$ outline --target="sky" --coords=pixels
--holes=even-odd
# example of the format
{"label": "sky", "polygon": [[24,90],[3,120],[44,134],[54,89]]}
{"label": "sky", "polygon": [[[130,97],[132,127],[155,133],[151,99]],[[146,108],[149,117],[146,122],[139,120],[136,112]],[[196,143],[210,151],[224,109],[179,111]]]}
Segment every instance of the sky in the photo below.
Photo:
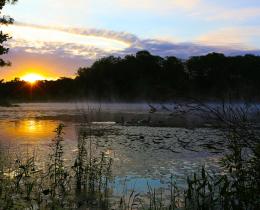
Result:
{"label": "sky", "polygon": [[91,65],[96,60],[107,55],[123,56],[127,54],[133,54],[140,50],[147,50],[154,54],[165,56],[174,56],[185,59],[191,56],[202,55],[212,52],[219,52],[228,55],[237,55],[250,53],[260,55],[260,0],[254,0],[123,0],[62,0],[58,1],[50,0],[20,0],[17,4],[6,6],[2,12],[3,15],[9,15],[15,19],[15,24],[7,26],[1,26],[1,30],[8,33],[12,38],[7,44],[10,49],[10,53],[4,57],[12,62],[12,66],[0,69],[0,78],[7,80],[22,76],[28,73],[38,73],[49,79],[53,79],[64,76],[69,77],[75,76],[78,68]]}

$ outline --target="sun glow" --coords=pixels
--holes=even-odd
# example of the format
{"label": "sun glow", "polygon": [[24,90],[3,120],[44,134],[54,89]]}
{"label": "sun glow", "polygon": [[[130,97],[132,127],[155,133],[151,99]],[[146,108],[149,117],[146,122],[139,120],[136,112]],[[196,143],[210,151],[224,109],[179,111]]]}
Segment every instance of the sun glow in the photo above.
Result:
{"label": "sun glow", "polygon": [[28,74],[22,77],[21,79],[25,81],[31,83],[29,84],[33,84],[37,81],[46,79],[44,77],[38,74],[32,73],[30,74]]}
{"label": "sun glow", "polygon": [[86,49],[86,51],[95,48],[101,49],[107,52],[115,51],[119,50],[123,50],[131,46],[130,42],[126,40],[123,40],[114,35],[110,35],[106,32],[99,32],[88,31],[82,32],[78,29],[79,30],[74,29],[50,28],[44,26],[16,25],[10,25],[7,27],[3,26],[4,30],[12,35],[13,40],[9,43],[11,47],[24,47],[29,48],[26,50],[33,50],[34,47],[38,53],[40,51],[44,53],[49,50],[48,47],[50,48],[54,47],[54,48],[63,46],[67,49],[64,51],[68,51],[74,55],[82,55],[82,48]]}

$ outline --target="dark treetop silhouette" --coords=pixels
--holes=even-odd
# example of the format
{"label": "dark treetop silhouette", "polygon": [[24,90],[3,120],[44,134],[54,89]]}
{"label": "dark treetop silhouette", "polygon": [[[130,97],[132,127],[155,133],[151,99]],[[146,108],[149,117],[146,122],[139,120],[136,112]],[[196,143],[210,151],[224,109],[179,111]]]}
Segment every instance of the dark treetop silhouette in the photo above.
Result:
{"label": "dark treetop silhouette", "polygon": [[[0,0],[0,25],[7,24],[11,24],[13,23],[13,19],[7,16],[2,16],[2,14],[1,12],[4,6],[8,3],[12,3],[12,4],[16,2],[18,0]],[[7,34],[4,34],[0,29],[0,56],[7,53],[8,52],[8,48],[4,47],[3,44],[5,42],[10,38]],[[10,65],[10,63],[5,61],[4,60],[0,58],[0,67],[7,65]]]}
{"label": "dark treetop silhouette", "polygon": [[[6,25],[11,24],[13,23],[13,19],[8,16],[3,16],[2,14],[2,10],[4,6],[8,3],[14,4],[18,0],[0,0],[0,26],[2,25]],[[10,38],[8,34],[3,33],[2,29],[1,31],[0,29],[0,56],[1,56],[7,53],[8,53],[8,48],[3,45],[3,43],[7,41]],[[5,101],[6,96],[1,96],[0,99],[0,106],[2,105],[7,106],[5,105],[10,105],[9,103]],[[10,62],[4,60],[0,57],[0,67],[7,66],[5,65],[10,65]]]}
{"label": "dark treetop silhouette", "polygon": [[0,93],[3,98],[14,101],[25,101],[32,100],[36,101],[55,100],[69,100],[84,99],[107,100],[122,100],[126,101],[141,100],[168,101],[166,100],[187,98],[218,99],[230,95],[236,99],[245,99],[245,97],[252,97],[259,100],[260,74],[260,56],[251,55],[228,57],[222,54],[213,53],[203,56],[196,56],[186,60],[182,60],[172,56],[164,58],[158,56],[152,55],[147,51],[141,51],[133,55],[128,55],[123,58],[112,56],[105,57],[98,60],[90,67],[80,68],[75,79],[67,78],[61,78],[55,81],[39,81],[32,87],[28,83],[17,78],[13,81],[0,83]]}

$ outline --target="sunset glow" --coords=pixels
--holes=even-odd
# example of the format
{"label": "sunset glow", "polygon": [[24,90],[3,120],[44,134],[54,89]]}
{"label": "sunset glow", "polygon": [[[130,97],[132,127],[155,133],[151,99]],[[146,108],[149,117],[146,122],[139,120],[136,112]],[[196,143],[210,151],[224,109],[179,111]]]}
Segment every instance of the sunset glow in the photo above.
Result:
{"label": "sunset glow", "polygon": [[[174,56],[184,59],[197,55],[204,55],[213,51],[229,55],[260,54],[260,24],[259,20],[260,14],[260,0],[254,0],[247,1],[241,0],[232,0],[228,1],[220,0],[166,0],[162,1],[156,0],[145,0],[141,2],[136,0],[114,0],[108,1],[78,0],[76,5],[70,0],[57,1],[45,0],[27,0],[25,1],[18,1],[15,5],[9,4],[3,9],[2,14],[11,17],[15,20],[14,24],[8,25],[1,25],[1,30],[13,37],[5,43],[10,50],[4,58],[13,64],[0,70],[0,79],[10,81],[17,77],[21,78],[29,68],[37,69],[35,73],[44,72],[44,77],[52,78],[67,77],[74,77],[80,67],[89,67],[100,58],[112,55],[121,57],[130,54],[134,54],[140,50],[147,50],[153,54],[164,56]],[[34,67],[41,64],[41,69]]]}
{"label": "sunset glow", "polygon": [[33,84],[37,81],[46,79],[44,77],[38,74],[31,73],[29,74],[28,74],[22,77],[21,79],[32,84]]}
{"label": "sunset glow", "polygon": [[[109,35],[105,32],[96,32],[81,29],[64,29],[56,27],[48,27],[29,25],[11,25],[7,26],[2,26],[7,33],[12,34],[13,39],[10,43],[10,47],[22,47],[31,48],[26,50],[32,52],[31,46],[34,46],[34,48],[43,53],[52,52],[55,47],[60,46],[65,47],[67,51],[76,56],[85,55],[84,52],[80,52],[82,48],[90,50],[92,48],[101,49],[107,52],[118,51],[123,50],[131,46],[129,42],[121,40],[118,36]],[[77,50],[71,50],[70,48],[72,45]]]}

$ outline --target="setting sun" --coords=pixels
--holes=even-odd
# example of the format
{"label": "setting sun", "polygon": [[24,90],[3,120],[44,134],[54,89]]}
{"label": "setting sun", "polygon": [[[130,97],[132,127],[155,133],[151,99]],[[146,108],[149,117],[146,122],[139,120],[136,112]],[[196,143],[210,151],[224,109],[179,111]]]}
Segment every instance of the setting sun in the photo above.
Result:
{"label": "setting sun", "polygon": [[32,84],[33,84],[37,81],[40,80],[44,80],[44,77],[38,74],[30,73],[32,74],[28,74],[22,77],[21,79]]}

